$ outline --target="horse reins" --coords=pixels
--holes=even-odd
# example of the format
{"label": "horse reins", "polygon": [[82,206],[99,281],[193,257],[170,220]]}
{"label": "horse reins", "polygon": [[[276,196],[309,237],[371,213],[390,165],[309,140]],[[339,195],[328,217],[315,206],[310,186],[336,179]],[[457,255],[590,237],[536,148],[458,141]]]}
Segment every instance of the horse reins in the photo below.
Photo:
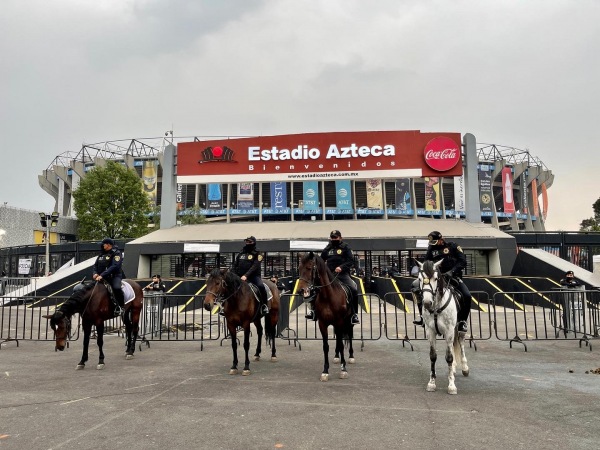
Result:
{"label": "horse reins", "polygon": [[[433,314],[436,332],[438,335],[442,335],[438,327],[438,323],[437,319],[438,315],[446,309],[454,296],[450,293],[448,299],[444,304],[437,308],[427,308],[430,314]],[[431,286],[429,276],[426,283],[424,277],[423,282],[423,287],[420,289],[423,291],[429,291],[432,295],[435,303],[436,296]],[[450,290],[450,288],[440,288],[438,284],[436,287],[436,291],[440,291],[440,298],[444,298],[443,297],[446,291]],[[443,276],[439,270],[435,270],[438,274],[438,276]],[[426,276],[427,276],[422,269],[420,272]],[[438,282],[439,284],[439,277]]]}

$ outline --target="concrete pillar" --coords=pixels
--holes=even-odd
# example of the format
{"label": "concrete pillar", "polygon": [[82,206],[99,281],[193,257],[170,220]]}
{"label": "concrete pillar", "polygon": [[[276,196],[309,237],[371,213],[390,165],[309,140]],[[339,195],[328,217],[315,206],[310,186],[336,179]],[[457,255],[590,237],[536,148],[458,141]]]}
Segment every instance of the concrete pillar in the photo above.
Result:
{"label": "concrete pillar", "polygon": [[475,136],[469,133],[463,135],[464,155],[465,201],[466,205],[466,221],[473,223],[481,223],[481,212],[479,200],[478,174],[477,167],[478,162]]}
{"label": "concrete pillar", "polygon": [[170,144],[165,147],[162,158],[160,160],[163,169],[162,188],[161,206],[160,229],[167,229],[176,226],[177,217],[176,214],[176,198],[177,188],[175,168],[176,147],[172,144]]}

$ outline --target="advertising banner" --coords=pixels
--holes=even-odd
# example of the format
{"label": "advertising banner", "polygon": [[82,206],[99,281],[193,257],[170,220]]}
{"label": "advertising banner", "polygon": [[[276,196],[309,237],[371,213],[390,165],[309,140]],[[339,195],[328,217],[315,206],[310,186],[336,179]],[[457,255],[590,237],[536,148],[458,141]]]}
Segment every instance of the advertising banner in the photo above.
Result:
{"label": "advertising banner", "polygon": [[382,183],[381,179],[368,179],[366,182],[367,208],[372,209],[383,209],[382,187]]}
{"label": "advertising banner", "polygon": [[492,201],[492,178],[489,165],[481,165],[478,169],[479,188],[480,196],[480,206],[482,215],[490,216],[493,214]]}
{"label": "advertising banner", "polygon": [[317,181],[311,181],[307,182],[303,182],[303,211],[311,211],[319,209],[319,189]]}
{"label": "advertising banner", "polygon": [[533,179],[531,184],[532,200],[533,216],[538,217],[539,215],[538,193],[537,186],[537,179]]}
{"label": "advertising banner", "polygon": [[511,167],[505,167],[502,171],[502,179],[503,201],[503,209],[505,213],[515,213],[515,208],[513,192],[512,171]]}
{"label": "advertising banner", "polygon": [[336,206],[337,210],[342,211],[346,211],[351,213],[353,208],[352,203],[352,195],[351,180],[335,180],[336,198]]}
{"label": "advertising banner", "polygon": [[271,209],[282,211],[285,210],[287,211],[287,184],[284,182],[271,182],[270,185],[271,205]]}
{"label": "advertising banner", "polygon": [[395,207],[398,213],[408,213],[412,210],[411,205],[411,180],[408,178],[403,178],[395,180]]}
{"label": "advertising banner", "polygon": [[543,212],[542,210],[543,218],[545,221],[547,217],[548,207],[548,199],[547,186],[545,182],[541,184],[542,194],[542,204]]}
{"label": "advertising banner", "polygon": [[221,191],[221,184],[208,184],[207,189],[208,209],[218,210],[223,209],[223,201]]}
{"label": "advertising banner", "polygon": [[241,178],[253,182],[326,180],[395,179],[399,177],[458,176],[462,174],[461,133],[423,133],[416,130],[406,131],[384,131],[312,133],[212,140],[179,143],[177,147],[177,182],[187,184],[225,182]]}
{"label": "advertising banner", "polygon": [[157,199],[157,190],[158,182],[157,184],[158,172],[158,160],[144,160],[142,164],[142,170],[143,190],[147,195],[152,205],[156,205]]}
{"label": "advertising banner", "polygon": [[254,207],[254,183],[239,183],[237,191],[237,209],[250,209]]}
{"label": "advertising banner", "polygon": [[440,195],[440,181],[439,177],[425,177],[425,211],[437,211],[441,210]]}
{"label": "advertising banner", "polygon": [[184,208],[184,200],[183,193],[184,185],[182,184],[177,184],[176,201],[177,207],[177,211],[182,211]]}
{"label": "advertising banner", "polygon": [[528,180],[527,182],[528,175],[527,170],[523,172],[521,180],[522,194],[522,202],[521,213],[524,214],[528,214],[529,212],[528,197]]}
{"label": "advertising banner", "polygon": [[465,184],[464,179],[464,175],[463,174],[462,176],[454,178],[454,209],[456,213],[465,213],[466,209]]}

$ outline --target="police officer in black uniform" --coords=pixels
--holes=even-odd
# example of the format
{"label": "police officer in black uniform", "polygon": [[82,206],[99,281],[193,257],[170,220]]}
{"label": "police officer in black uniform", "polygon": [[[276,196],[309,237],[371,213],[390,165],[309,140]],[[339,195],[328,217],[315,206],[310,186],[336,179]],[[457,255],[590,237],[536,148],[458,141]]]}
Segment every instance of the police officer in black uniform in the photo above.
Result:
{"label": "police officer in black uniform", "polygon": [[[446,242],[440,232],[436,231],[432,231],[428,236],[429,244],[425,260],[436,262],[443,260],[440,268],[441,272],[452,277],[455,285],[462,295],[460,303],[460,308],[457,314],[458,323],[457,328],[459,332],[467,332],[467,322],[470,311],[472,297],[469,290],[464,282],[462,281],[463,271],[466,267],[466,258],[460,246],[453,242]],[[422,294],[419,289],[418,280],[413,281],[413,292],[417,297],[419,313],[422,314]],[[417,325],[423,325],[423,319],[421,317],[413,322]]]}
{"label": "police officer in black uniform", "polygon": [[111,238],[104,238],[101,243],[101,253],[96,260],[93,271],[93,280],[98,281],[105,280],[111,284],[117,304],[115,308],[115,315],[119,315],[123,312],[124,302],[124,295],[121,284],[123,278],[122,265],[123,260],[122,253]]}
{"label": "police officer in black uniform", "polygon": [[[329,269],[336,275],[337,279],[346,285],[350,289],[352,298],[351,299],[352,316],[351,321],[352,324],[359,324],[358,311],[358,293],[356,284],[352,279],[350,275],[351,268],[354,267],[354,260],[352,251],[348,244],[343,242],[340,230],[333,230],[330,234],[329,244],[325,247],[321,253],[321,257],[326,263]],[[316,320],[314,312],[312,309],[312,303],[309,303],[309,310],[306,316],[307,319]]]}
{"label": "police officer in black uniform", "polygon": [[240,253],[237,255],[233,265],[233,271],[244,281],[250,282],[258,287],[260,295],[260,302],[261,306],[260,311],[261,315],[267,315],[269,311],[267,304],[267,292],[261,278],[261,264],[264,256],[256,248],[256,238],[253,236],[249,236],[244,241],[245,244]]}

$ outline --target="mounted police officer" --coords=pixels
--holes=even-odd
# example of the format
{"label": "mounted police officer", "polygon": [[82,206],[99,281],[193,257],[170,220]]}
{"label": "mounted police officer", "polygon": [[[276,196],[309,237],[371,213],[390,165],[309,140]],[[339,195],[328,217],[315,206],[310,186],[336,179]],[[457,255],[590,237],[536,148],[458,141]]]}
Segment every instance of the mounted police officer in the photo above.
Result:
{"label": "mounted police officer", "polygon": [[256,237],[250,236],[244,240],[244,246],[241,251],[236,257],[232,269],[242,280],[252,283],[258,287],[260,295],[260,312],[263,316],[268,314],[269,310],[267,304],[267,292],[261,278],[261,265],[263,258],[263,254],[256,249]]}
{"label": "mounted police officer", "polygon": [[[463,271],[466,267],[466,258],[460,246],[453,242],[448,242],[444,240],[442,234],[437,231],[432,231],[428,236],[429,244],[425,260],[436,262],[443,260],[440,266],[441,272],[445,275],[451,276],[453,284],[461,293],[460,307],[457,316],[457,328],[459,332],[467,332],[467,322],[470,311],[472,297],[469,290],[462,279]],[[417,302],[420,315],[422,315],[422,303],[423,299],[418,280],[414,280],[412,290],[417,298]],[[418,319],[412,322],[417,325],[423,325],[423,320],[420,316]]]}
{"label": "mounted police officer", "polygon": [[123,258],[122,253],[111,238],[104,238],[101,243],[101,252],[94,265],[93,274],[93,279],[98,282],[105,279],[111,286],[117,303],[115,306],[115,315],[121,315],[124,305],[124,295],[121,284],[123,277],[122,266]]}
{"label": "mounted police officer", "polygon": [[[337,279],[346,285],[349,289],[351,293],[351,303],[352,313],[351,324],[360,324],[358,316],[358,293],[356,284],[352,279],[349,272],[354,265],[354,259],[352,251],[348,244],[343,242],[340,230],[333,230],[330,234],[329,244],[325,247],[321,253],[321,257],[326,263],[329,269],[333,272]],[[314,312],[312,308],[312,302],[309,302],[309,310],[306,316],[307,319],[316,320]]]}

